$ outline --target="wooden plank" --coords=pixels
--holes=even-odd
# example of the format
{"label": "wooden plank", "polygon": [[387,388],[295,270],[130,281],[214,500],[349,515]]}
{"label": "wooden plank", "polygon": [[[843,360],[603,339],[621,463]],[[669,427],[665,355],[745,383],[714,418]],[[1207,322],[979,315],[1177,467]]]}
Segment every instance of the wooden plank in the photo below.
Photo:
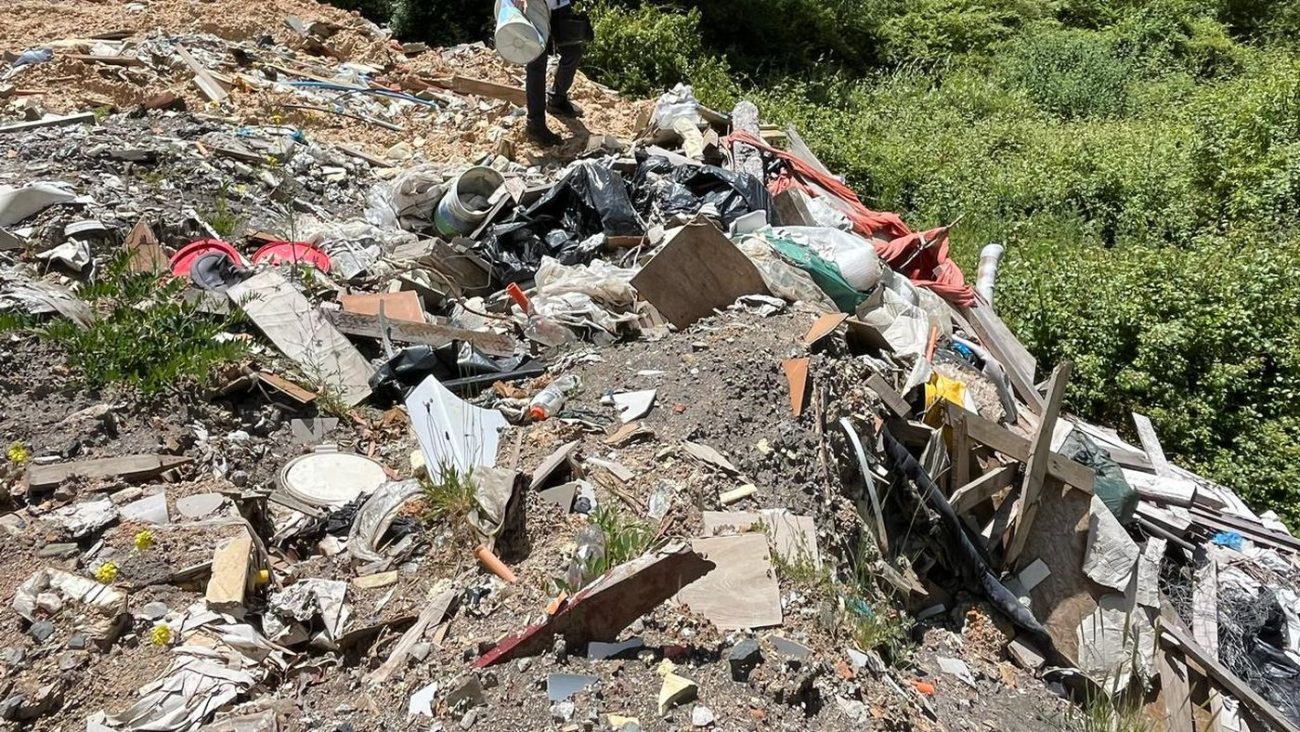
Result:
{"label": "wooden plank", "polygon": [[[1217,597],[1218,593],[1217,564],[1213,552],[1209,553],[1206,564],[1195,571],[1193,577],[1193,593],[1191,613],[1192,634],[1195,641],[1217,660],[1219,654]],[[1223,714],[1223,703],[1218,693],[1212,688],[1209,693],[1211,716],[1207,732],[1221,732],[1220,718]]]}
{"label": "wooden plank", "polygon": [[876,393],[886,405],[900,417],[907,418],[911,413],[911,407],[906,401],[881,375],[873,373],[866,381],[866,386]]}
{"label": "wooden plank", "polygon": [[1157,667],[1161,685],[1161,693],[1166,713],[1166,729],[1170,732],[1192,732],[1194,728],[1187,666],[1181,654],[1176,650],[1157,649]]}
{"label": "wooden plank", "polygon": [[191,458],[180,456],[148,454],[136,455],[40,465],[29,465],[27,473],[27,485],[30,490],[39,491],[53,489],[75,476],[91,480],[120,479],[132,482],[152,478],[167,470],[191,462]]}
{"label": "wooden plank", "polygon": [[93,112],[56,116],[34,121],[14,123],[0,127],[0,133],[19,132],[32,129],[67,126],[78,124],[95,124],[96,118]]}
{"label": "wooden plank", "polygon": [[771,565],[767,537],[760,532],[740,535],[699,539],[692,541],[692,549],[717,565],[714,569],[679,591],[676,598],[723,630],[754,629],[780,625],[783,620],[779,587]]}
{"label": "wooden plank", "polygon": [[228,289],[229,296],[285,355],[301,367],[308,377],[328,389],[347,406],[354,406],[367,398],[371,392],[368,381],[372,371],[370,365],[351,343],[325,318],[278,272],[271,270],[259,274]]}
{"label": "wooden plank", "polygon": [[242,531],[238,536],[214,550],[212,565],[212,574],[206,589],[206,600],[209,605],[226,606],[243,606],[246,591],[251,587],[253,541],[251,535],[246,531]]}
{"label": "wooden plank", "polygon": [[769,294],[766,284],[755,265],[710,222],[697,221],[670,232],[664,246],[630,282],[640,295],[649,302],[670,322],[679,329],[684,329],[700,319],[713,314],[715,308],[726,308],[744,294]]}
{"label": "wooden plank", "polygon": [[1300,552],[1300,539],[1265,527],[1226,513],[1217,513],[1206,510],[1197,505],[1193,505],[1188,510],[1197,522],[1209,525],[1213,528],[1236,531],[1245,535],[1253,541],[1278,549],[1294,552]]}
{"label": "wooden plank", "polygon": [[[967,433],[970,439],[1014,459],[1024,462],[1029,459],[1030,445],[1029,440],[956,405],[948,404],[948,418],[950,423],[965,419]],[[1093,491],[1096,474],[1092,469],[1058,453],[1051,453],[1048,462],[1048,474],[1069,485],[1089,493]]]}
{"label": "wooden plank", "polygon": [[970,442],[966,432],[966,424],[965,420],[960,420],[952,426],[953,471],[952,478],[952,487],[959,488],[971,482],[970,474],[971,462],[971,455]]}
{"label": "wooden plank", "polygon": [[196,61],[182,44],[176,44],[175,49],[176,53],[195,76],[194,82],[204,96],[211,101],[219,103],[228,97],[228,92],[218,82],[210,71]]}
{"label": "wooden plank", "polygon": [[339,295],[339,301],[344,313],[371,316],[378,316],[382,305],[384,317],[395,320],[425,324],[425,312],[419,295],[413,291],[402,292],[368,293]]}
{"label": "wooden plank", "polygon": [[965,513],[984,501],[991,499],[996,493],[1012,484],[1018,471],[1018,465],[1007,465],[992,470],[976,479],[963,485],[954,492],[949,500],[954,512],[960,514]]}
{"label": "wooden plank", "polygon": [[411,627],[406,630],[393,647],[384,663],[365,677],[366,684],[375,685],[383,684],[398,670],[404,667],[411,648],[422,638],[429,625],[439,622],[446,614],[457,593],[454,588],[440,593],[427,604]]}
{"label": "wooden plank", "polygon": [[1012,532],[1012,540],[1005,558],[1007,565],[1013,565],[1023,548],[1037,513],[1044,481],[1049,473],[1050,447],[1056,421],[1060,411],[1072,366],[1071,362],[1065,360],[1055,368],[1049,381],[1046,403],[1042,412],[1040,422],[1035,432],[1025,472],[1021,495],[1018,500],[1020,507]]}
{"label": "wooden plank", "polygon": [[1148,417],[1133,411],[1132,415],[1143,449],[1151,463],[1155,473],[1162,477],[1171,478],[1175,476],[1167,460],[1153,425]]}
{"label": "wooden plank", "polygon": [[389,168],[394,166],[391,162],[368,154],[354,147],[341,145],[334,146],[341,152],[352,157],[365,161],[374,167],[381,168]]}
{"label": "wooden plank", "polygon": [[526,102],[525,92],[523,88],[504,85],[482,80],[465,77],[457,75],[451,79],[451,89],[458,94],[469,94],[507,101],[517,106],[524,106]]}
{"label": "wooden plank", "polygon": [[1033,413],[1042,415],[1044,402],[1036,387],[1034,380],[1036,365],[1035,360],[988,304],[981,302],[977,306],[961,308],[960,312],[979,337],[982,344],[1004,368],[1016,392]]}
{"label": "wooden plank", "polygon": [[507,336],[495,333],[474,331],[443,325],[392,320],[387,321],[387,329],[382,328],[378,316],[336,311],[326,311],[330,322],[343,333],[355,336],[382,339],[386,331],[389,340],[442,347],[456,340],[470,343],[485,353],[498,356],[509,356],[514,354],[515,342]]}
{"label": "wooden plank", "polygon": [[304,405],[310,404],[316,398],[316,394],[275,374],[267,372],[258,372],[257,376],[258,380]]}
{"label": "wooden plank", "polygon": [[61,57],[83,62],[126,67],[141,67],[146,65],[140,58],[132,56],[118,56],[86,54],[61,54]]}
{"label": "wooden plank", "polygon": [[1173,624],[1162,624],[1159,629],[1161,643],[1182,649],[1187,658],[1203,668],[1208,676],[1216,682],[1226,691],[1249,708],[1267,724],[1282,732],[1300,732],[1299,728],[1230,670],[1221,664],[1217,657],[1202,647],[1191,637]]}

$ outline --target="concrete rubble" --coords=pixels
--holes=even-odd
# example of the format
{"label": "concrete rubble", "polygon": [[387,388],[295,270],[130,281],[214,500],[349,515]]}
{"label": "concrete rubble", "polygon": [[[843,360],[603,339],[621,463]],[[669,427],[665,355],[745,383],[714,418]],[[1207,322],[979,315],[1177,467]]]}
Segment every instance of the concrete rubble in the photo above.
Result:
{"label": "concrete rubble", "polygon": [[[1146,417],[1134,415],[1140,445],[1062,411],[1071,364],[1039,364],[947,255],[947,228],[915,232],[895,214],[871,211],[788,130],[766,125],[748,101],[727,115],[698,104],[688,86],[636,104],[581,78],[586,135],[545,154],[523,142],[518,73],[483,46],[404,48],[360,17],[305,0],[239,1],[199,29],[162,2],[151,25],[80,29],[105,38],[5,38],[18,64],[0,65],[0,317],[7,322],[0,434],[11,447],[1,470],[6,650],[0,657],[0,715],[9,729],[163,730],[562,729],[1034,729],[1091,700],[1142,706],[1161,729],[1296,729],[1300,722],[1300,542],[1273,515],[1255,513],[1231,491],[1168,462]],[[93,333],[112,309],[98,292],[116,277],[140,287],[128,308],[174,302],[188,324],[219,324],[216,340],[242,346],[201,383],[179,373],[149,398],[126,387],[89,388],[43,334],[64,328]],[[262,36],[214,30],[265,26]]]}

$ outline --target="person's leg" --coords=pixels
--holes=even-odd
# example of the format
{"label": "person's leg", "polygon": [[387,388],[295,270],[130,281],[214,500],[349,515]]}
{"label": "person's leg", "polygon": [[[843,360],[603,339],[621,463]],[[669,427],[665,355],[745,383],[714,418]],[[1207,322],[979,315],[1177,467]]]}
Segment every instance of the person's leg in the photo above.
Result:
{"label": "person's leg", "polygon": [[526,66],[526,98],[527,116],[529,125],[544,127],[546,123],[546,76],[548,60],[548,54],[543,52],[539,57]]}
{"label": "person's leg", "polygon": [[575,78],[578,67],[584,51],[584,44],[573,44],[560,47],[559,63],[554,82],[552,93],[557,100],[566,100]]}

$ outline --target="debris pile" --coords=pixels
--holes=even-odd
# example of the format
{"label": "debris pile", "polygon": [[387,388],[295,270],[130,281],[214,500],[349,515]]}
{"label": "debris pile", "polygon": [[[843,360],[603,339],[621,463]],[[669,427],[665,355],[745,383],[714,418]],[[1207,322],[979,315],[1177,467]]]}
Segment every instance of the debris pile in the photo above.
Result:
{"label": "debris pile", "polygon": [[[1062,411],[1070,363],[1044,372],[993,310],[998,252],[993,250],[974,289],[947,254],[948,227],[915,232],[898,215],[871,211],[813,155],[795,130],[767,128],[747,101],[725,115],[697,102],[688,86],[635,106],[583,81],[592,127],[553,158],[528,158],[514,135],[522,93],[485,48],[399,48],[373,25],[309,3],[219,4],[233,18],[223,34],[172,18],[172,2],[104,9],[150,16],[89,41],[43,36],[27,21],[6,75],[0,185],[0,315],[7,330],[0,435],[7,444],[0,586],[9,600],[0,711],[9,723],[95,730],[477,729],[820,728],[1040,728],[1082,704],[1139,710],[1166,729],[1295,729],[1300,720],[1300,544],[1272,514],[1255,515],[1232,491],[1168,463],[1149,419],[1133,415],[1141,447]],[[99,335],[124,311],[177,334],[176,344],[231,345],[202,386],[182,366],[152,377],[150,397],[97,380],[147,343]]]}

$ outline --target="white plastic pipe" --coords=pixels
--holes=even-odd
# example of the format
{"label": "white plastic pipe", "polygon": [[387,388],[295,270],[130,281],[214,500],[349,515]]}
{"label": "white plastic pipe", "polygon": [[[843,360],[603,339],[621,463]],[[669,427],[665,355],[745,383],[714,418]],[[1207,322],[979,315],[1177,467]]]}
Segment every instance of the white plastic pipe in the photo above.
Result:
{"label": "white plastic pipe", "polygon": [[976,290],[992,307],[994,300],[995,282],[999,266],[1005,252],[1004,245],[993,243],[986,246],[982,249],[978,267]]}

